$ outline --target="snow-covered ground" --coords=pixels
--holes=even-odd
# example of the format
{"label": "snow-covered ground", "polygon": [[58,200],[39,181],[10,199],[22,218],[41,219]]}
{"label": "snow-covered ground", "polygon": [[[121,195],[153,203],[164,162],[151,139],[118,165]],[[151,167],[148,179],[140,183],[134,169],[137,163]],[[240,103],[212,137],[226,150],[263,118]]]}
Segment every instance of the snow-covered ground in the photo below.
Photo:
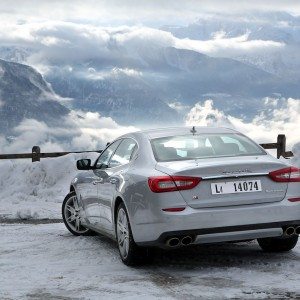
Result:
{"label": "snow-covered ground", "polygon": [[173,252],[167,252],[157,251],[153,265],[134,268],[129,268],[121,263],[115,244],[102,236],[86,237],[74,237],[65,228],[63,224],[30,225],[22,224],[0,224],[0,299],[138,299],[227,299],[231,298],[240,299],[300,299],[300,243],[294,251],[284,254],[268,254],[261,252],[256,243],[226,244],[207,245],[195,248],[187,248]]}

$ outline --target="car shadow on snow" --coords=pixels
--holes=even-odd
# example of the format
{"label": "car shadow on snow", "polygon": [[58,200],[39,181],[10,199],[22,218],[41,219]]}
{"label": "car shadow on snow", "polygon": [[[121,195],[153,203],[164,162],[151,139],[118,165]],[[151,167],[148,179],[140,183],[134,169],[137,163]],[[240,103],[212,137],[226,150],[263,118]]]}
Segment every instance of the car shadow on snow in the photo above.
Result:
{"label": "car shadow on snow", "polygon": [[[239,242],[235,243],[231,242],[197,245],[192,245],[175,249],[166,250],[158,248],[153,248],[153,259],[150,264],[143,265],[135,268],[146,268],[158,266],[161,267],[175,266],[178,268],[209,268],[213,267],[220,268],[236,267],[240,268],[251,267],[256,268],[261,266],[264,270],[271,269],[276,272],[276,267],[280,267],[287,264],[291,268],[292,268],[299,263],[300,255],[298,252],[294,251],[283,253],[266,253],[261,250],[256,241],[249,241],[245,242]],[[108,248],[112,251],[111,255],[118,255],[117,245],[116,242],[102,235],[97,235],[95,242],[99,242],[104,248]]]}
{"label": "car shadow on snow", "polygon": [[193,268],[202,267],[200,268],[209,267],[227,268],[230,267],[253,267],[262,266],[265,268],[271,267],[273,269],[277,266],[281,266],[282,264],[287,263],[291,266],[299,260],[300,255],[292,251],[287,253],[267,253],[263,252],[255,241],[249,241],[251,242],[229,243],[220,243],[190,246],[168,251],[159,249],[155,250],[154,264],[161,266],[175,265],[179,266]]}

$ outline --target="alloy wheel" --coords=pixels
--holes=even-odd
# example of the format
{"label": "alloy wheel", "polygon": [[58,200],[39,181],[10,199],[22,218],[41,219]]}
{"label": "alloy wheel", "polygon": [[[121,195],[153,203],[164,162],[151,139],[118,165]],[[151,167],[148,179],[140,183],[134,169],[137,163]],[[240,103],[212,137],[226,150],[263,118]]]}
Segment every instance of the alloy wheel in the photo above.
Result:
{"label": "alloy wheel", "polygon": [[120,253],[123,259],[125,260],[128,255],[129,251],[129,226],[127,216],[125,210],[121,207],[118,212],[117,219],[117,237]]}
{"label": "alloy wheel", "polygon": [[65,206],[64,213],[65,219],[69,227],[75,232],[79,234],[87,233],[88,229],[82,226],[81,223],[81,212],[79,207],[77,197],[75,196],[71,196],[67,201]]}

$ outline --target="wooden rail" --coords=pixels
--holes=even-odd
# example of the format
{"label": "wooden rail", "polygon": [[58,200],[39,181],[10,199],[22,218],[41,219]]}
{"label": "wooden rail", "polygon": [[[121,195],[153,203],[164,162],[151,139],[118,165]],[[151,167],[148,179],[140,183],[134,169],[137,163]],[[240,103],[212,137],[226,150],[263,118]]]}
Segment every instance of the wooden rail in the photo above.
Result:
{"label": "wooden rail", "polygon": [[[32,162],[40,161],[41,158],[50,158],[63,156],[72,153],[86,153],[97,152],[101,154],[102,150],[90,151],[80,151],[64,152],[60,152],[42,153],[39,146],[34,146],[31,153],[9,154],[0,154],[0,160],[3,159],[32,159]],[[284,135],[278,135],[276,143],[271,143],[261,144],[261,146],[265,149],[277,149],[277,158],[283,157],[284,158],[289,158],[293,156],[293,153],[290,151],[286,151],[286,136]]]}
{"label": "wooden rail", "polygon": [[32,159],[32,162],[40,161],[41,158],[51,158],[63,156],[72,153],[93,153],[91,152],[101,153],[102,151],[103,150],[87,151],[82,151],[62,152],[56,152],[46,153],[42,153],[39,146],[34,146],[31,153],[10,154],[0,154],[0,159]]}
{"label": "wooden rail", "polygon": [[282,134],[277,136],[277,143],[273,143],[259,144],[265,149],[277,149],[277,156],[278,160],[281,156],[284,158],[289,158],[294,156],[292,151],[286,151],[286,136]]}

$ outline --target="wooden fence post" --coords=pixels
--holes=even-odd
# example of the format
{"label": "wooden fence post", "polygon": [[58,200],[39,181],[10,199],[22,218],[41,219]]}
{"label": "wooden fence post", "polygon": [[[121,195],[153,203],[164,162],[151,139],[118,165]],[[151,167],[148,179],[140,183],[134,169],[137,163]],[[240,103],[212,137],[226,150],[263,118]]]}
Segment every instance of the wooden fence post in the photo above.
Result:
{"label": "wooden fence post", "polygon": [[32,151],[32,162],[40,161],[40,154],[41,150],[40,152],[40,147],[38,146],[33,146]]}
{"label": "wooden fence post", "polygon": [[282,156],[285,157],[286,149],[286,136],[282,134],[280,134],[279,136],[278,134],[277,141],[277,157],[278,159]]}

